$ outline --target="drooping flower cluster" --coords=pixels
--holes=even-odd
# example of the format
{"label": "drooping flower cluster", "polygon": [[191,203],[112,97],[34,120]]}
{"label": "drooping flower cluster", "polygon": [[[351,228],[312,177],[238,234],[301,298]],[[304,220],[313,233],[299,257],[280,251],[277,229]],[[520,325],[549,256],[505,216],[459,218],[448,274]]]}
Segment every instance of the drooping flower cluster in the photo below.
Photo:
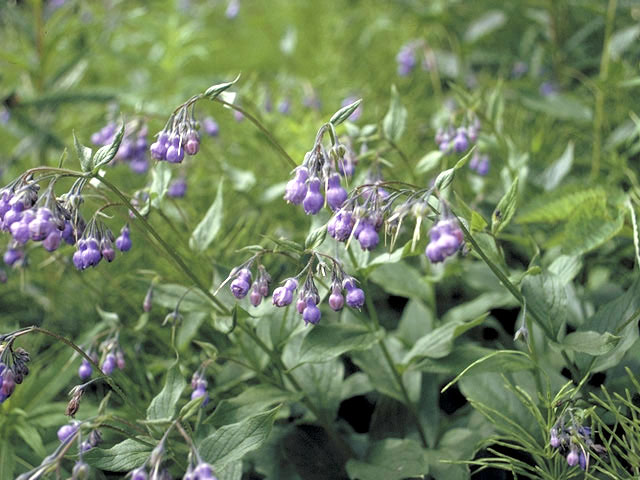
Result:
{"label": "drooping flower cluster", "polygon": [[191,396],[191,400],[198,398],[203,398],[202,407],[206,406],[209,402],[209,396],[207,390],[208,383],[202,371],[198,370],[193,375],[191,381],[191,386],[193,390]]}
{"label": "drooping flower cluster", "polygon": [[[170,163],[180,163],[184,160],[185,154],[191,156],[195,155],[199,152],[200,146],[199,124],[196,120],[194,114],[194,101],[190,100],[181,106],[169,119],[163,130],[157,134],[157,140],[151,144],[150,149],[151,157],[159,161],[167,161]],[[207,132],[212,131],[211,135],[217,135],[217,124],[211,119],[207,124]]]}
{"label": "drooping flower cluster", "polygon": [[461,125],[457,127],[450,125],[446,128],[439,128],[436,133],[435,137],[435,141],[442,153],[446,154],[459,153],[463,153],[473,144],[477,141],[480,128],[480,123],[477,117],[473,116]]}
{"label": "drooping flower cluster", "polygon": [[[87,359],[83,358],[80,365],[78,369],[78,375],[80,379],[84,381],[88,380],[91,376],[93,372],[93,368],[91,364]],[[96,364],[98,361],[98,357],[96,352],[89,352],[88,354]]]}
{"label": "drooping flower cluster", "polygon": [[[326,203],[334,211],[339,209],[347,198],[347,193],[341,184],[341,175],[346,176],[352,172],[353,161],[345,159],[346,147],[338,142],[331,124],[326,124],[319,131],[313,148],[306,154],[302,164],[294,170],[294,177],[287,183],[284,198],[287,202],[297,205],[302,205],[305,212],[309,215],[315,215],[320,211],[325,203],[325,198],[321,192],[323,188],[326,198]],[[323,135],[330,130],[333,143],[328,153],[322,142]]]}
{"label": "drooping flower cluster", "polygon": [[[165,467],[162,466],[165,454],[164,444],[165,438],[164,436],[160,443],[154,448],[149,457],[142,466],[136,468],[129,472],[126,477],[132,480],[170,480],[173,478]],[[182,480],[216,480],[213,470],[211,465],[203,461],[193,445],[193,441],[186,436],[186,432],[180,432],[186,437],[191,448],[187,469]]]}
{"label": "drooping flower cluster", "polygon": [[[138,120],[134,120],[125,126],[125,132],[116,155],[113,162],[121,161],[128,164],[132,171],[139,174],[146,173],[149,167],[149,163],[147,155],[148,142],[147,138],[148,132],[147,126],[142,122]],[[115,122],[110,122],[99,131],[94,133],[91,137],[91,140],[94,145],[103,146],[111,144],[115,137],[117,130],[117,126]]]}
{"label": "drooping flower cluster", "polygon": [[130,251],[132,244],[130,237],[130,231],[128,225],[123,226],[119,235],[116,239],[110,229],[102,222],[94,218],[88,224],[84,230],[82,236],[77,242],[77,249],[73,256],[73,263],[78,270],[83,270],[87,268],[97,266],[103,258],[108,262],[112,262],[115,258],[114,242],[116,248],[122,252]]}
{"label": "drooping flower cluster", "polygon": [[9,343],[2,351],[0,355],[0,404],[12,395],[17,384],[21,384],[29,371],[27,364],[30,360],[30,354],[21,348],[13,349]]}
{"label": "drooping flower cluster", "polygon": [[252,284],[252,275],[250,269],[252,261],[250,261],[242,267],[233,272],[230,277],[235,279],[231,283],[230,288],[233,295],[238,299],[242,299],[251,291],[249,298],[252,305],[256,307],[263,301],[261,300],[269,295],[269,285],[271,281],[271,277],[266,270],[263,265],[258,265],[258,274],[256,279]]}
{"label": "drooping flower cluster", "polygon": [[433,225],[429,233],[430,237],[430,241],[426,248],[425,254],[431,262],[436,263],[443,262],[446,258],[455,254],[463,243],[464,235],[457,222],[454,218],[444,218]]}
{"label": "drooping flower cluster", "polygon": [[474,171],[480,176],[484,176],[488,174],[490,166],[489,160],[489,156],[486,154],[481,154],[476,150],[473,154],[469,162],[469,168]]}
{"label": "drooping flower cluster", "polygon": [[109,338],[102,343],[100,348],[103,352],[103,358],[100,367],[105,375],[111,375],[116,367],[121,370],[125,369],[126,363],[123,350],[119,347],[117,334],[111,338]]}
{"label": "drooping flower cluster", "polygon": [[577,423],[575,418],[572,414],[571,424],[565,425],[563,416],[550,431],[550,438],[549,443],[551,447],[558,450],[560,454],[566,457],[567,464],[572,467],[578,465],[583,471],[588,469],[591,452],[600,453],[604,452],[604,447],[595,443],[592,438],[592,431],[591,427],[580,425]]}

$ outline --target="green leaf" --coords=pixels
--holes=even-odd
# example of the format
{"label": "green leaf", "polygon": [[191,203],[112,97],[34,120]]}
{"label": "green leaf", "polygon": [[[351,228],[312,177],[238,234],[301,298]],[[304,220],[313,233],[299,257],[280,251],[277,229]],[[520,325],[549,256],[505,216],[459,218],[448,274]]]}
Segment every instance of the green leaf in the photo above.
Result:
{"label": "green leaf", "polygon": [[370,274],[369,278],[374,282],[379,285],[388,293],[409,298],[415,298],[424,300],[428,303],[430,303],[433,287],[426,281],[422,277],[419,271],[405,262],[400,262],[396,263],[386,263],[379,266]]}
{"label": "green leaf", "polygon": [[192,250],[199,252],[204,251],[216,237],[220,230],[224,213],[223,208],[223,179],[220,179],[216,196],[214,201],[207,212],[204,217],[194,230],[189,241],[189,245]]}
{"label": "green leaf", "polygon": [[305,241],[305,249],[314,249],[324,242],[326,236],[327,230],[326,225],[321,225],[310,232],[307,237]]}
{"label": "green leaf", "polygon": [[505,23],[507,19],[505,14],[499,10],[492,10],[485,13],[481,16],[473,21],[466,29],[464,37],[465,42],[472,43],[484,36],[502,27]]}
{"label": "green leaf", "polygon": [[240,422],[224,426],[200,442],[198,450],[203,460],[213,465],[215,469],[223,469],[226,465],[239,460],[247,453],[260,447],[268,437],[280,406],[248,418]]}
{"label": "green leaf", "polygon": [[167,373],[165,384],[162,390],[151,402],[147,410],[147,420],[158,420],[163,419],[172,420],[175,414],[176,405],[186,385],[186,381],[180,372],[178,360],[170,368]]}
{"label": "green leaf", "polygon": [[14,451],[13,446],[14,442],[3,439],[4,441],[0,442],[0,478],[7,479],[15,478],[14,477],[16,462],[16,455]]}
{"label": "green leaf", "polygon": [[567,318],[568,312],[567,307],[568,303],[567,296],[565,289],[558,277],[549,272],[538,275],[525,277],[522,284],[522,291],[527,303],[527,309],[534,311],[543,322],[542,326],[548,334],[552,335],[551,340],[555,340],[557,335]]}
{"label": "green leaf", "polygon": [[407,354],[403,358],[402,362],[405,366],[417,359],[425,357],[432,358],[441,358],[447,356],[453,349],[454,340],[468,330],[479,325],[486,319],[487,313],[469,322],[464,322],[458,321],[450,322],[435,329],[419,339]]}
{"label": "green leaf", "polygon": [[593,115],[591,109],[582,103],[575,97],[564,94],[555,94],[543,98],[522,96],[521,100],[524,106],[532,110],[544,113],[550,116],[560,119],[586,123],[591,121]]}
{"label": "green leaf", "polygon": [[618,60],[627,49],[635,43],[640,33],[640,25],[633,25],[617,31],[612,34],[609,40],[608,45],[609,53],[612,60]]}
{"label": "green leaf", "polygon": [[106,145],[97,150],[93,158],[92,165],[92,171],[96,172],[100,167],[107,164],[113,160],[117,153],[124,135],[125,129],[125,124],[123,121],[110,146]]}
{"label": "green leaf", "polygon": [[455,172],[464,166],[475,150],[475,147],[470,149],[468,153],[454,165],[454,167],[448,169],[441,172],[436,178],[434,185],[436,189],[441,191],[445,189],[452,183],[454,178]]}
{"label": "green leaf", "polygon": [[575,256],[561,255],[553,261],[549,267],[549,271],[557,276],[560,282],[560,284],[564,286],[570,283],[580,271],[582,268],[582,261],[580,256]]}
{"label": "green leaf", "polygon": [[157,162],[152,171],[152,181],[149,189],[149,193],[151,201],[151,205],[155,208],[158,208],[168,189],[169,184],[171,180],[172,174],[171,168],[169,166],[168,162]]}
{"label": "green leaf", "polygon": [[415,168],[417,174],[422,174],[428,172],[435,168],[439,165],[442,158],[444,154],[439,150],[435,150],[428,153],[421,158],[418,162]]}
{"label": "green leaf", "polygon": [[570,141],[560,158],[559,158],[543,171],[540,177],[539,184],[547,191],[555,189],[562,181],[569,172],[572,166],[574,158],[574,143]]}
{"label": "green leaf", "polygon": [[102,310],[102,308],[98,305],[96,305],[96,309],[100,317],[105,323],[111,327],[117,327],[120,323],[118,314],[114,312],[110,312]]}
{"label": "green leaf", "polygon": [[492,216],[492,225],[491,229],[493,234],[496,235],[500,233],[509,223],[515,212],[518,198],[518,188],[519,178],[516,177],[508,190],[498,204]]}
{"label": "green leaf", "polygon": [[575,351],[585,353],[593,356],[597,356],[605,354],[611,351],[620,341],[620,337],[613,335],[608,332],[600,333],[593,331],[582,331],[570,333],[566,336],[562,344],[566,348]]}
{"label": "green leaf", "polygon": [[154,286],[153,297],[154,304],[170,309],[174,309],[180,300],[180,312],[210,312],[212,309],[210,300],[200,290],[194,289],[189,289],[181,285],[175,284],[159,284]]}
{"label": "green leaf", "polygon": [[325,418],[334,418],[337,413],[341,399],[342,385],[344,374],[344,366],[341,360],[336,359],[326,362],[313,364],[309,363],[303,364],[291,372],[293,374],[305,393],[314,399],[320,413]]}
{"label": "green leaf", "polygon": [[239,422],[254,415],[256,411],[263,411],[272,406],[279,403],[290,402],[296,400],[300,395],[267,385],[257,385],[248,387],[241,393],[235,397],[223,400],[217,405],[215,411],[204,423],[210,423],[216,427]]}
{"label": "green leaf", "polygon": [[337,126],[347,120],[358,107],[361,103],[363,99],[359,99],[354,102],[340,109],[336,112],[334,114],[328,122],[336,126]]}
{"label": "green leaf", "polygon": [[321,325],[314,326],[309,334],[305,336],[300,349],[299,363],[318,362],[323,362],[328,361],[346,352],[357,350],[365,350],[371,347],[381,336],[383,332],[376,333],[365,327],[360,325],[339,323],[341,324]]}
{"label": "green leaf", "polygon": [[233,81],[214,85],[210,86],[204,93],[204,96],[208,97],[211,101],[214,99],[237,82],[240,77],[240,73]]}
{"label": "green leaf", "polygon": [[36,427],[32,423],[28,422],[23,418],[19,418],[15,425],[15,430],[34,452],[37,456],[43,457],[47,455],[47,452],[44,446],[41,435]]}
{"label": "green leaf", "polygon": [[406,126],[407,114],[407,109],[402,104],[396,86],[392,84],[391,91],[391,100],[389,109],[383,120],[383,131],[385,136],[394,142],[398,141],[404,132]]}
{"label": "green leaf", "polygon": [[633,240],[635,251],[637,267],[640,268],[640,234],[637,217],[634,207],[630,199],[627,203],[628,211],[629,209],[632,224],[633,232]]}
{"label": "green leaf", "polygon": [[242,461],[228,463],[223,469],[219,469],[215,472],[217,480],[241,480],[243,471]]}
{"label": "green leaf", "polygon": [[624,214],[620,211],[615,218],[611,218],[606,203],[606,198],[596,198],[587,199],[587,200],[576,207],[565,227],[565,235],[563,249],[564,253],[571,255],[580,255],[596,248],[615,236],[623,228],[624,218]]}
{"label": "green leaf", "polygon": [[539,222],[552,223],[570,218],[577,207],[586,202],[595,199],[603,199],[606,203],[606,194],[605,190],[599,187],[585,189],[564,191],[553,194],[544,194],[534,201],[529,203],[528,207],[521,210],[517,218],[519,223],[535,223]]}
{"label": "green leaf", "polygon": [[428,474],[428,466],[424,461],[421,447],[416,441],[409,439],[403,439],[387,438],[387,439],[374,443],[367,454],[364,461],[352,459],[348,461],[346,466],[349,478],[361,480],[400,480],[405,478],[422,476]]}
{"label": "green leaf", "polygon": [[116,472],[122,472],[131,470],[140,466],[148,459],[152,449],[150,446],[141,443],[132,439],[127,439],[107,450],[98,448],[94,448],[83,454],[84,460],[92,466],[104,470]]}
{"label": "green leaf", "polygon": [[76,136],[74,130],[73,134],[75,149],[83,172],[88,172],[92,170],[92,160],[91,158],[92,154],[92,149],[81,144],[78,140]]}

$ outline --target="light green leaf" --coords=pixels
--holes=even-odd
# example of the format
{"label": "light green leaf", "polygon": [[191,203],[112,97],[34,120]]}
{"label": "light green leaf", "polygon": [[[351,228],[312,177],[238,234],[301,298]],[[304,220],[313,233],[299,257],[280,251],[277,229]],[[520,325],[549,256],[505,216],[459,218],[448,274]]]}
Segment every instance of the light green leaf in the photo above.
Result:
{"label": "light green leaf", "polygon": [[348,461],[346,467],[349,478],[361,480],[400,480],[405,478],[422,476],[428,474],[428,466],[424,461],[421,447],[416,441],[409,439],[403,439],[387,438],[387,439],[374,443],[367,454],[364,461],[352,459]]}
{"label": "light green leaf", "polygon": [[455,172],[464,166],[475,150],[475,147],[470,149],[468,153],[454,165],[454,167],[448,169],[441,172],[436,178],[434,185],[436,189],[441,191],[447,188],[452,182],[454,178]]}
{"label": "light green leaf", "polygon": [[389,109],[383,120],[383,131],[386,137],[394,142],[398,141],[404,132],[406,126],[407,114],[407,109],[402,104],[396,86],[392,84],[391,91],[391,100]]}
{"label": "light green leaf", "polygon": [[224,468],[220,469],[215,472],[217,480],[241,480],[243,471],[242,461],[235,461],[227,464]]}
{"label": "light green leaf", "polygon": [[125,124],[123,121],[111,144],[103,146],[96,151],[92,161],[92,171],[97,172],[100,167],[107,164],[113,160],[117,153],[124,135],[125,129]]}
{"label": "light green leaf", "polygon": [[380,332],[376,333],[361,325],[349,324],[340,323],[340,324],[323,325],[321,324],[314,327],[309,334],[305,336],[300,349],[299,363],[318,362],[323,362],[328,361],[346,352],[357,350],[365,350],[371,347],[383,334]]}
{"label": "light green leaf", "polygon": [[557,194],[544,194],[532,202],[525,208],[521,210],[517,218],[519,223],[535,223],[539,222],[552,223],[567,219],[571,217],[577,206],[589,201],[593,201],[603,199],[606,203],[606,193],[604,189],[597,187],[593,188],[558,192]]}
{"label": "light green leaf", "polygon": [[81,144],[78,140],[74,131],[73,133],[74,143],[77,155],[83,172],[88,172],[92,170],[92,158],[91,160],[92,153],[92,149]]}
{"label": "light green leaf", "polygon": [[444,154],[439,150],[433,150],[422,157],[418,162],[415,168],[417,174],[422,174],[430,171],[438,166]]}
{"label": "light green leaf", "polygon": [[210,312],[212,309],[210,301],[200,290],[194,289],[189,289],[181,285],[175,284],[159,284],[154,287],[153,296],[153,303],[169,309],[174,309],[180,300],[180,312]]}
{"label": "light green leaf", "polygon": [[571,333],[565,337],[562,345],[566,348],[571,350],[588,354],[594,356],[602,355],[607,353],[613,349],[620,341],[620,337],[611,334],[607,332],[603,333],[599,333],[594,331],[581,331]]}
{"label": "light green leaf", "polygon": [[[214,85],[211,86],[205,91],[204,96],[208,97],[211,100],[215,99],[218,96],[223,92],[229,88],[239,80],[240,75],[239,73],[233,81]],[[234,102],[229,102],[232,103]]]}
{"label": "light green leaf", "polygon": [[577,206],[566,225],[563,251],[569,255],[581,255],[601,245],[613,237],[622,229],[624,221],[624,213],[618,213],[616,218],[611,218],[607,206],[605,198],[594,198],[588,200]]}
{"label": "light green leaf", "polygon": [[518,186],[519,178],[516,177],[508,190],[498,204],[492,216],[492,225],[491,229],[493,234],[496,235],[500,233],[509,223],[515,212],[518,198]]}
{"label": "light green leaf", "polygon": [[222,225],[223,213],[223,179],[221,178],[219,182],[216,197],[214,201],[207,212],[204,217],[194,230],[189,241],[189,245],[192,250],[199,252],[204,251],[216,237]]}
{"label": "light green leaf", "polygon": [[241,460],[245,454],[260,447],[268,437],[280,406],[248,418],[240,422],[224,426],[200,442],[198,450],[203,460],[213,465],[216,470],[225,468],[228,464]]}
{"label": "light green leaf", "polygon": [[635,251],[637,267],[640,268],[640,234],[638,224],[637,216],[633,205],[631,201],[632,200],[628,200],[627,205],[630,215],[632,224],[633,232],[633,240]]}
{"label": "light green leaf", "polygon": [[314,249],[324,242],[326,236],[327,230],[326,225],[322,225],[310,231],[305,241],[305,249]]}
{"label": "light green leaf", "polygon": [[634,44],[640,34],[640,25],[636,24],[617,31],[612,34],[609,40],[608,45],[609,53],[612,60],[618,60],[627,49]]}
{"label": "light green leaf", "polygon": [[553,261],[549,267],[549,271],[557,276],[561,285],[565,286],[572,281],[582,268],[582,261],[580,256],[575,256],[561,255]]}
{"label": "light green leaf", "polygon": [[151,402],[147,410],[147,420],[158,420],[163,419],[172,420],[175,414],[176,405],[186,385],[186,381],[180,372],[178,360],[176,361],[167,372],[167,376],[165,384],[162,390]]}
{"label": "light green leaf", "polygon": [[146,461],[150,454],[152,449],[151,447],[131,439],[127,439],[122,442],[115,445],[109,449],[94,448],[83,454],[84,460],[92,466],[98,468],[109,471],[118,472],[122,472],[129,471],[140,466]]}
{"label": "light green leaf", "polygon": [[469,322],[462,322],[458,321],[450,322],[435,329],[419,339],[407,354],[403,358],[402,362],[405,366],[417,359],[425,357],[432,358],[441,358],[447,356],[453,349],[454,340],[468,330],[481,324],[487,316],[487,313]]}
{"label": "light green leaf", "polygon": [[416,298],[424,300],[429,304],[432,291],[432,286],[422,278],[421,274],[414,268],[410,266],[405,262],[399,262],[397,263],[386,263],[379,266],[371,273],[369,278],[374,282],[384,288],[386,292],[407,298]]}
{"label": "light green leaf", "polygon": [[577,98],[564,94],[554,94],[541,99],[532,97],[522,97],[522,101],[523,105],[532,110],[544,113],[553,117],[564,120],[571,120],[579,122],[590,122],[593,116],[592,111],[589,107],[580,102]]}
{"label": "light green leaf", "polygon": [[338,110],[331,118],[328,122],[336,126],[342,123],[349,118],[362,102],[362,99],[359,99],[354,102]]}
{"label": "light green leaf", "polygon": [[522,285],[522,290],[527,302],[527,308],[535,312],[542,320],[545,331],[552,335],[551,340],[555,340],[557,335],[567,318],[568,313],[567,306],[568,301],[565,289],[561,282],[556,275],[549,272],[534,276],[529,275],[524,278]]}
{"label": "light green leaf", "polygon": [[505,23],[507,19],[505,14],[499,10],[492,10],[485,13],[481,16],[473,21],[467,28],[464,37],[465,42],[472,43],[484,36],[502,27]]}
{"label": "light green leaf", "polygon": [[13,448],[13,442],[2,439],[5,441],[0,442],[0,478],[7,479],[15,478],[14,477],[16,462],[16,455]]}
{"label": "light green leaf", "polygon": [[99,305],[96,305],[96,309],[101,319],[111,327],[116,327],[119,323],[119,317],[117,313],[113,312],[108,312],[101,309]]}
{"label": "light green leaf", "polygon": [[157,162],[152,171],[152,181],[149,189],[149,193],[151,201],[151,205],[155,208],[158,208],[167,191],[169,184],[171,180],[172,172],[169,166],[168,162]]}
{"label": "light green leaf", "polygon": [[569,172],[572,166],[574,158],[574,143],[570,141],[560,158],[559,158],[548,167],[544,171],[540,177],[539,184],[547,191],[555,189]]}

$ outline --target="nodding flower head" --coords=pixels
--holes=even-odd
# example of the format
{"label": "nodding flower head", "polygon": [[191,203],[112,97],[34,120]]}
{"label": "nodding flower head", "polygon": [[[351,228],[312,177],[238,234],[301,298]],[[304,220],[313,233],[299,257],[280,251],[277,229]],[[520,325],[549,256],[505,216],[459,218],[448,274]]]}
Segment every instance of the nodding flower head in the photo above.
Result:
{"label": "nodding flower head", "polygon": [[317,178],[312,178],[309,182],[308,189],[307,193],[303,201],[303,207],[305,212],[309,215],[314,215],[318,213],[322,208],[324,201],[323,197],[320,191],[321,181]]}
{"label": "nodding flower head", "polygon": [[130,236],[130,231],[128,225],[126,225],[121,228],[120,234],[115,241],[116,247],[122,252],[126,252],[130,250],[132,246],[132,242]]}
{"label": "nodding flower head", "polygon": [[236,298],[240,299],[244,298],[247,294],[249,290],[251,283],[251,273],[248,269],[244,268],[238,272],[236,277],[231,284],[230,288],[232,293]]}
{"label": "nodding flower head", "polygon": [[180,136],[175,135],[169,139],[170,144],[167,149],[166,154],[166,160],[171,163],[180,163],[183,161],[185,153],[184,147],[182,144]]}
{"label": "nodding flower head", "polygon": [[93,370],[91,364],[85,359],[83,359],[81,364],[78,370],[78,374],[81,380],[86,380],[90,378]]}
{"label": "nodding flower head", "polygon": [[315,300],[311,297],[306,298],[306,305],[303,312],[303,319],[306,325],[310,323],[315,325],[319,322],[321,317],[321,313],[319,309],[316,305]]}
{"label": "nodding flower head", "polygon": [[104,361],[102,365],[101,364],[101,369],[105,375],[111,375],[116,367],[116,363],[117,363],[115,355],[112,353],[108,353],[106,356]]}
{"label": "nodding flower head", "polygon": [[328,179],[328,183],[326,193],[327,203],[332,210],[337,210],[343,205],[347,198],[347,193],[345,189],[341,186],[340,181],[340,176],[336,173],[331,175]]}
{"label": "nodding flower head", "polygon": [[572,467],[578,464],[579,462],[579,457],[577,449],[573,444],[569,453],[566,458],[567,464]]}
{"label": "nodding flower head", "polygon": [[10,246],[4,254],[3,259],[5,263],[9,266],[13,265],[24,257],[23,251],[17,248],[11,248]]}
{"label": "nodding flower head", "polygon": [[454,149],[457,153],[461,153],[468,149],[468,140],[465,132],[463,129],[459,129],[453,141]]}
{"label": "nodding flower head", "polygon": [[287,182],[284,198],[287,202],[297,205],[301,204],[304,200],[307,193],[307,182],[309,174],[307,167],[298,167],[295,172],[295,177]]}
{"label": "nodding flower head", "polygon": [[345,300],[342,294],[342,289],[339,284],[333,286],[331,294],[328,301],[329,305],[334,311],[338,311],[342,309],[344,305]]}
{"label": "nodding flower head", "polygon": [[440,221],[433,226],[430,232],[430,243],[428,244],[425,252],[427,257],[435,264],[454,254],[459,249],[462,244],[463,238],[463,234],[460,228],[454,219],[445,219]]}
{"label": "nodding flower head", "polygon": [[357,238],[363,250],[372,250],[378,245],[379,241],[379,236],[373,224],[366,220],[361,221],[362,227],[363,228],[359,228]]}
{"label": "nodding flower head", "polygon": [[152,143],[150,147],[150,151],[152,158],[162,161],[162,160],[166,160],[166,156],[168,148],[170,145],[169,138],[169,134],[163,130],[158,136],[156,142]]}
{"label": "nodding flower head", "polygon": [[359,309],[364,305],[365,300],[365,296],[364,291],[356,286],[355,282],[352,278],[348,278],[343,281],[343,286],[347,292],[346,298],[346,302],[349,307]]}
{"label": "nodding flower head", "polygon": [[255,307],[259,306],[261,302],[263,297],[260,291],[258,284],[254,282],[249,296],[250,298],[250,303]]}
{"label": "nodding flower head", "polygon": [[57,434],[59,441],[62,443],[66,442],[68,439],[76,433],[78,429],[78,425],[75,423],[64,425],[58,429]]}
{"label": "nodding flower head", "polygon": [[199,150],[200,145],[200,141],[199,136],[196,131],[191,131],[188,136],[184,148],[186,154],[192,156],[197,154]]}
{"label": "nodding flower head", "polygon": [[410,74],[415,67],[416,63],[414,48],[413,44],[407,44],[402,46],[402,47],[396,56],[397,67],[397,71],[400,76],[406,76]]}

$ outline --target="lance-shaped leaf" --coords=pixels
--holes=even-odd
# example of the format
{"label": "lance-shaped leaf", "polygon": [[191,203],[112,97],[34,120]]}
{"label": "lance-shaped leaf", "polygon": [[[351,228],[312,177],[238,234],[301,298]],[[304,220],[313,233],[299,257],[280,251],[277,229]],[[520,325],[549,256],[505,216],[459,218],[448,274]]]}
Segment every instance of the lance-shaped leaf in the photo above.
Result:
{"label": "lance-shaped leaf", "polygon": [[240,77],[240,73],[233,81],[214,85],[210,87],[205,91],[204,95],[211,100],[215,99],[218,96],[237,82]]}
{"label": "lance-shaped leaf", "polygon": [[401,137],[405,130],[407,117],[407,109],[402,105],[399,94],[395,85],[392,85],[391,90],[391,96],[390,107],[383,120],[383,130],[386,137],[395,143]]}
{"label": "lance-shaped leaf", "polygon": [[83,456],[84,460],[92,466],[105,470],[115,472],[120,472],[129,471],[142,465],[148,458],[151,452],[152,447],[132,439],[127,439],[122,442],[115,445],[109,449],[94,448],[87,452]]}
{"label": "lance-shaped leaf", "polygon": [[195,251],[200,252],[204,251],[216,237],[222,225],[223,211],[223,179],[219,179],[218,190],[214,201],[207,212],[204,217],[194,230],[189,241],[190,248]]}
{"label": "lance-shaped leaf", "polygon": [[147,420],[159,420],[164,419],[171,420],[175,413],[176,405],[186,385],[185,379],[180,372],[177,360],[168,371],[166,381],[162,390],[152,401],[147,410]]}
{"label": "lance-shaped leaf", "polygon": [[516,177],[508,191],[507,191],[498,204],[492,216],[492,232],[495,236],[506,227],[512,218],[516,210],[518,189],[518,177]]}
{"label": "lance-shaped leaf", "polygon": [[92,149],[81,144],[78,140],[74,132],[73,131],[74,144],[79,161],[80,161],[81,169],[84,173],[92,170]]}
{"label": "lance-shaped leaf", "polygon": [[359,99],[354,102],[338,110],[331,118],[329,122],[335,126],[339,125],[349,118],[362,102],[362,99]]}
{"label": "lance-shaped leaf", "polygon": [[123,121],[111,144],[104,146],[97,150],[93,158],[91,170],[96,171],[102,166],[107,164],[113,160],[117,153],[124,135],[125,128],[125,124]]}

